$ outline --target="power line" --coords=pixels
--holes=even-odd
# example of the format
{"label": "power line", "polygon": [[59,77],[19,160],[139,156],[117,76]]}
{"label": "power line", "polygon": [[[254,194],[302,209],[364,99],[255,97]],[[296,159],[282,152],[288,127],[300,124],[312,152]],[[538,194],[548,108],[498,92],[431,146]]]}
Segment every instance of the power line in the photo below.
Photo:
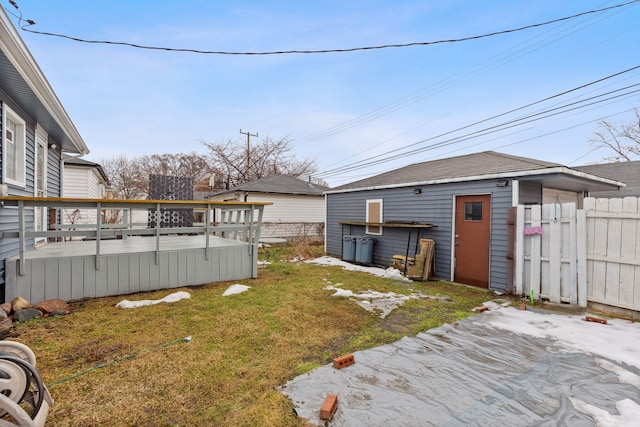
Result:
{"label": "power line", "polygon": [[[407,150],[408,148],[417,146],[437,139],[478,125],[542,103],[597,84],[636,70],[640,69],[640,65],[630,68],[587,83],[573,88],[504,112],[437,135],[430,137],[402,147],[393,149],[371,157],[339,167],[323,171],[319,176],[333,175],[345,171],[362,164],[372,164],[377,164],[389,159],[388,155],[393,154],[392,159],[397,158],[399,150]],[[412,150],[408,153],[415,153]],[[410,154],[403,154],[405,156]]]}
{"label": "power line", "polygon": [[[416,149],[366,163],[362,163],[354,166],[342,169],[329,173],[321,173],[316,175],[326,178],[346,172],[350,172],[385,163],[389,161],[398,159],[451,145],[503,131],[512,128],[569,112],[575,110],[585,108],[597,104],[638,93],[640,93],[640,89],[631,91],[588,103],[584,105],[567,108],[567,107],[613,93],[611,92],[560,107],[516,119],[470,133]],[[563,111],[552,112],[560,108],[565,110]],[[639,86],[639,83],[629,87]],[[508,144],[504,146],[513,145],[514,144]]]}
{"label": "power line", "polygon": [[[591,10],[564,17],[511,29],[496,31],[490,33],[454,39],[445,39],[441,40],[378,45],[348,48],[309,50],[250,51],[226,51],[204,50],[185,48],[175,48],[144,45],[125,42],[102,40],[92,40],[56,33],[33,30],[26,28],[37,23],[30,19],[26,20],[22,18],[22,13],[18,16],[14,14],[18,19],[20,28],[24,31],[36,34],[62,38],[83,43],[117,45],[150,50],[217,55],[242,55],[249,56],[295,54],[345,53],[350,52],[421,46],[464,42],[524,31],[578,18],[587,15],[599,13],[634,4],[640,2],[640,0],[633,0],[618,4],[604,8]],[[8,0],[18,10],[18,6],[14,0]]]}
{"label": "power line", "polygon": [[[526,42],[533,42],[524,47],[520,44],[509,49],[484,61],[480,65],[486,64],[491,66],[482,70],[477,66],[455,76],[450,76],[427,87],[421,89],[408,96],[399,99],[354,118],[302,137],[294,139],[295,145],[298,146],[337,134],[372,121],[378,118],[409,106],[437,93],[443,92],[447,89],[453,87],[460,81],[468,80],[472,77],[476,78],[480,75],[488,73],[489,71],[551,44],[561,39],[569,36],[595,24],[596,23],[575,23],[568,29],[556,31],[551,29],[533,37]],[[603,17],[596,22],[602,21],[608,17]],[[382,145],[391,139],[378,144]],[[593,15],[590,20],[597,19]],[[542,37],[553,32],[557,33]],[[621,9],[615,13],[622,13]],[[569,59],[568,55],[564,60]]]}

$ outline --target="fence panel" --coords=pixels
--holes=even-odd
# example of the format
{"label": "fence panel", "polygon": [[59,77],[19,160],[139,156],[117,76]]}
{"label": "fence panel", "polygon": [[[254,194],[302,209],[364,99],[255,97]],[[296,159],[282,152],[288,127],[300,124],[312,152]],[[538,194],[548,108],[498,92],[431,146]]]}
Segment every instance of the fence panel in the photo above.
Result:
{"label": "fence panel", "polygon": [[517,218],[522,219],[523,223],[522,227],[516,227],[516,247],[520,246],[521,259],[517,259],[516,263],[521,262],[520,268],[516,270],[516,274],[522,274],[521,282],[522,286],[518,288],[516,279],[516,291],[528,296],[533,293],[535,299],[540,298],[555,302],[578,303],[577,275],[577,244],[576,207],[574,203],[554,204],[518,206]]}
{"label": "fence panel", "polygon": [[532,291],[536,297],[555,302],[563,302],[585,306],[589,302],[605,304],[610,306],[640,311],[640,198],[628,197],[607,199],[585,198],[582,210],[576,210],[574,203],[518,206],[516,230],[516,277],[514,277],[516,293],[529,296]]}
{"label": "fence panel", "polygon": [[587,294],[588,301],[595,302],[617,307],[640,311],[640,199],[632,196],[623,198],[603,199],[585,198],[584,203],[584,209],[586,217],[586,238]]}

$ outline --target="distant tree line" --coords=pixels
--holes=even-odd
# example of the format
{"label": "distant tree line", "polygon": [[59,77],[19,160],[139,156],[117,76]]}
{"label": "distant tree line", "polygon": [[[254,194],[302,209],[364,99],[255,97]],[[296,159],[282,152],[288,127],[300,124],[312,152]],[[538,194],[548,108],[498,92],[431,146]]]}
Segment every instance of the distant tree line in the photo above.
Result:
{"label": "distant tree line", "polygon": [[212,192],[229,188],[254,180],[276,174],[285,175],[298,178],[309,179],[317,170],[316,161],[309,159],[299,159],[294,155],[291,140],[287,137],[276,140],[267,137],[256,141],[251,147],[249,155],[245,144],[230,140],[212,143],[205,141],[200,141],[207,150],[204,154],[194,152],[173,154],[155,154],[132,157],[121,155],[99,161],[109,178],[113,197],[120,199],[143,199],[147,197],[149,182],[149,175],[163,175],[193,178],[196,185],[202,188],[209,188],[209,184],[213,182]]}

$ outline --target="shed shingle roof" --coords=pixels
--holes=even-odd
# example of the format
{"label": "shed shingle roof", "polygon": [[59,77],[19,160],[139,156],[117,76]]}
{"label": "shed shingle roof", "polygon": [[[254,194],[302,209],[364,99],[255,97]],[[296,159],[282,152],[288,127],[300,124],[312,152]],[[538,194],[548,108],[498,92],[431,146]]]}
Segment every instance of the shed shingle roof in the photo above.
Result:
{"label": "shed shingle roof", "polygon": [[437,181],[487,175],[502,174],[524,171],[538,170],[548,168],[563,167],[560,164],[499,153],[491,151],[482,152],[414,164],[341,186],[334,189],[336,191],[394,185],[398,185],[422,182]]}
{"label": "shed shingle roof", "polygon": [[617,191],[604,191],[594,192],[590,195],[597,197],[622,197],[629,196],[640,197],[640,161],[627,161],[627,162],[587,165],[574,168],[577,170],[606,178],[613,179],[626,183],[627,186]]}
{"label": "shed shingle roof", "polygon": [[273,175],[243,184],[242,184],[227,190],[212,194],[211,196],[221,195],[236,192],[252,192],[263,193],[286,194],[309,195],[315,195],[319,196],[329,189],[328,187],[312,183],[288,176],[282,175]]}

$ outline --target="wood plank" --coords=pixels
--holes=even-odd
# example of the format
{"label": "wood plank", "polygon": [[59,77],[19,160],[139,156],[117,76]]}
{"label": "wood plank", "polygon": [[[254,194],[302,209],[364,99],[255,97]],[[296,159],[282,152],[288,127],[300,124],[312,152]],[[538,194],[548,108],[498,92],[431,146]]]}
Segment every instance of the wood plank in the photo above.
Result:
{"label": "wood plank", "polygon": [[575,305],[578,301],[577,276],[577,228],[576,207],[576,203],[568,203],[563,205],[563,212],[567,213],[568,223],[568,249],[566,254],[569,258],[568,275],[569,275],[567,283],[568,289],[569,303]]}
{"label": "wood plank", "polygon": [[128,277],[130,292],[135,293],[140,292],[140,278],[141,258],[141,254],[135,254],[128,257],[129,267],[129,277]]}
{"label": "wood plank", "polygon": [[102,269],[106,270],[107,288],[106,295],[119,295],[119,273],[118,256],[103,256],[102,259],[103,266]]}
{"label": "wood plank", "polygon": [[[591,249],[593,255],[606,257],[607,253],[606,247],[608,227],[608,220],[604,218],[593,218],[594,224],[594,230],[592,235],[593,243],[593,248],[589,243],[589,249]],[[592,285],[592,293],[589,295],[600,300],[605,300],[606,280],[606,271],[607,263],[602,261],[593,260]],[[608,212],[608,199],[595,199],[595,210]]]}
{"label": "wood plank", "polygon": [[127,294],[132,293],[130,282],[129,260],[132,255],[121,254],[117,256],[117,262],[118,294]]}
{"label": "wood plank", "polygon": [[[605,287],[605,299],[613,303],[617,303],[620,298],[620,265],[616,261],[620,259],[621,255],[622,220],[618,218],[608,218],[608,222],[606,244],[606,256],[614,260],[614,262],[608,262],[605,277],[606,282]],[[622,213],[622,199],[618,198],[609,199],[609,213]]]}
{"label": "wood plank", "polygon": [[59,260],[58,287],[58,292],[57,298],[67,301],[71,299],[72,291],[72,285],[71,280],[72,276],[71,267],[71,258],[62,258]]}
{"label": "wood plank", "polygon": [[[634,218],[622,219],[621,244],[620,243],[621,261],[636,261],[640,267],[640,257],[636,257],[640,252],[636,245],[638,241],[640,244],[640,239],[638,235],[640,232],[638,225],[640,221]],[[629,304],[634,305],[636,284],[636,266],[627,264],[620,264],[620,288],[619,301]],[[634,214],[640,212],[639,202],[638,198],[632,197],[625,197],[622,201],[622,212],[625,214]],[[640,310],[640,304],[637,309]]]}
{"label": "wood plank", "polygon": [[142,292],[150,290],[151,276],[150,266],[151,260],[149,254],[145,253],[141,253],[138,258],[139,274],[139,291]]}
{"label": "wood plank", "polygon": [[180,283],[180,279],[178,275],[180,269],[179,266],[179,257],[177,252],[170,252],[166,254],[168,258],[168,264],[169,268],[168,273],[168,281],[164,288],[169,288],[175,286]]}
{"label": "wood plank", "polygon": [[83,298],[84,292],[83,293],[84,271],[84,262],[83,258],[73,257],[71,260],[71,295],[70,299],[75,300]]}
{"label": "wood plank", "polygon": [[[541,248],[543,236],[537,235],[533,235],[529,237],[531,249],[530,285],[529,293],[532,289],[535,296],[539,296],[541,292]],[[542,207],[539,205],[535,205],[531,207],[531,221],[530,226],[535,227],[541,226],[542,222]]]}
{"label": "wood plank", "polygon": [[80,258],[83,259],[83,287],[84,297],[92,297],[98,295],[97,286],[97,278],[95,270],[95,261],[93,256],[86,256]]}
{"label": "wood plank", "polygon": [[33,304],[35,304],[45,299],[46,268],[46,260],[31,260],[26,263],[25,269],[26,277],[31,277],[31,287],[23,286],[19,287],[19,295],[25,297]]}
{"label": "wood plank", "polygon": [[200,251],[189,251],[185,253],[186,259],[186,271],[187,275],[185,285],[195,285],[202,284],[202,282],[199,282],[197,276],[198,266],[198,262],[204,262],[204,255],[205,251],[204,250]]}
{"label": "wood plank", "polygon": [[587,278],[587,257],[586,216],[584,209],[577,210],[576,217],[577,222],[576,226],[577,274],[577,303],[579,307],[587,307],[587,297],[588,293]]}
{"label": "wood plank", "polygon": [[44,288],[42,293],[39,300],[37,297],[34,301],[37,302],[47,299],[54,299],[59,297],[59,264],[58,260],[47,259],[45,262],[45,280],[43,284]]}
{"label": "wood plank", "polygon": [[560,205],[554,203],[553,208],[553,217],[550,217],[549,232],[549,254],[550,258],[549,265],[549,298],[550,302],[559,303],[561,302],[561,245],[561,241],[562,237],[561,232],[561,225],[560,218],[562,213]]}
{"label": "wood plank", "polygon": [[181,284],[188,285],[188,274],[187,269],[188,271],[187,260],[187,251],[181,251],[176,253],[177,257],[176,261],[177,267],[177,279],[175,283],[178,284],[183,283]]}

